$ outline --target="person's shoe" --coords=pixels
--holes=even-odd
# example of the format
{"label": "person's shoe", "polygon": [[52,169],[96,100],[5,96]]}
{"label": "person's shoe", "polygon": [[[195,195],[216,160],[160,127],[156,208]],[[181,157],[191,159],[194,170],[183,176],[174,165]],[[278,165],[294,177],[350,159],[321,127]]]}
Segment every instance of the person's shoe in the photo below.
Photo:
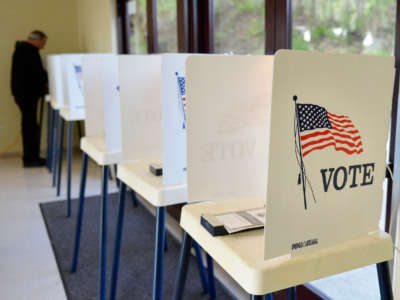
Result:
{"label": "person's shoe", "polygon": [[37,159],[28,161],[24,161],[23,164],[24,167],[27,168],[36,167],[40,167],[45,166],[46,162],[46,159],[40,158]]}

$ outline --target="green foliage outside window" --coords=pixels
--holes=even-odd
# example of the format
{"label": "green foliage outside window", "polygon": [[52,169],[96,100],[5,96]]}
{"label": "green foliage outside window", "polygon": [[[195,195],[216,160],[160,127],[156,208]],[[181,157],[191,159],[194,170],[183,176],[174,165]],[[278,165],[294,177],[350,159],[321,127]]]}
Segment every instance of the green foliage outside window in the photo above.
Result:
{"label": "green foliage outside window", "polygon": [[232,52],[236,54],[264,54],[264,0],[214,0],[214,30],[215,34],[214,39],[214,52],[219,53],[227,53]]}
{"label": "green foliage outside window", "polygon": [[381,55],[391,55],[393,51],[395,26],[395,12],[396,4],[394,0],[293,0],[293,21],[292,48],[302,50],[331,51],[345,53],[357,53]]}

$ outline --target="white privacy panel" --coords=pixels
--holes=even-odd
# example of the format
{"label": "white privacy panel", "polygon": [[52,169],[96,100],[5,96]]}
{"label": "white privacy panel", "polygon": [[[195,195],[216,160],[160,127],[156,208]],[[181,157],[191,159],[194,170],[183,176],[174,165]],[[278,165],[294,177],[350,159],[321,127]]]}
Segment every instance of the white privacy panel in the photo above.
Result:
{"label": "white privacy panel", "polygon": [[63,92],[62,68],[60,55],[47,55],[47,67],[49,84],[49,88],[50,100],[54,108],[58,109],[64,107]]}
{"label": "white privacy panel", "polygon": [[168,185],[186,183],[187,171],[186,148],[187,104],[185,74],[185,63],[189,54],[164,54],[162,57],[162,88],[161,92],[163,111],[163,184]]}
{"label": "white privacy panel", "polygon": [[114,152],[122,152],[121,137],[121,120],[119,83],[118,76],[118,56],[114,55],[104,55],[101,57],[102,61],[102,77],[103,85],[104,107],[105,134],[107,151]]}
{"label": "white privacy panel", "polygon": [[271,129],[269,133],[269,144],[268,175],[265,236],[265,259],[288,254],[294,255],[327,247],[365,235],[378,229],[382,200],[382,189],[386,166],[386,144],[390,121],[390,113],[394,73],[394,58],[362,55],[317,53],[296,51],[281,51],[275,56],[271,113]]}
{"label": "white privacy panel", "polygon": [[120,88],[122,139],[122,144],[123,160],[147,159],[160,161],[162,156],[162,114],[161,91],[161,56],[155,55],[125,55],[119,57],[119,74]]}
{"label": "white privacy panel", "polygon": [[86,118],[85,121],[85,130],[86,136],[105,135],[104,112],[104,91],[102,85],[102,55],[91,55],[82,57],[82,75],[85,88],[84,93],[85,103],[84,101]]}
{"label": "white privacy panel", "polygon": [[186,68],[186,77],[188,104],[187,133],[188,192],[189,202],[222,200],[235,198],[266,197],[267,134],[270,116],[269,111],[272,89],[273,56],[192,56],[187,59]]}
{"label": "white privacy panel", "polygon": [[63,97],[65,102],[65,106],[71,110],[75,110],[84,109],[84,99],[83,95],[84,91],[83,85],[82,70],[82,54],[63,54],[59,57],[61,57],[62,68],[63,76],[62,74],[63,84]]}

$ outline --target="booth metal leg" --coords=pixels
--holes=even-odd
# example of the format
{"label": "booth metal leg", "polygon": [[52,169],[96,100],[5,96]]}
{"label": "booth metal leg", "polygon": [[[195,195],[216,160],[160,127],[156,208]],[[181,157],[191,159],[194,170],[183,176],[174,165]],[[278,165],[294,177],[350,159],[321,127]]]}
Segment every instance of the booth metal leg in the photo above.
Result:
{"label": "booth metal leg", "polygon": [[287,291],[287,299],[290,300],[296,300],[296,287],[290,287],[292,288],[288,288]]}
{"label": "booth metal leg", "polygon": [[189,265],[190,252],[192,243],[192,239],[190,235],[186,232],[184,232],[181,248],[178,267],[178,272],[174,290],[173,300],[181,300],[183,299],[183,295],[186,278]]}
{"label": "booth metal leg", "polygon": [[198,242],[193,241],[193,246],[195,250],[197,263],[199,274],[202,284],[204,294],[207,294],[209,290],[208,285],[206,274],[206,271],[203,262],[201,250],[200,246],[196,243]]}
{"label": "booth metal leg", "polygon": [[119,189],[120,186],[120,181],[117,177],[117,168],[118,170],[117,164],[114,164],[114,168],[115,178],[116,184]]}
{"label": "booth metal leg", "polygon": [[63,119],[61,119],[60,139],[59,154],[58,160],[57,177],[57,190],[56,195],[59,196],[60,196],[61,181],[62,173],[62,165],[64,149],[64,139],[65,123]]}
{"label": "booth metal leg", "polygon": [[108,193],[108,184],[109,166],[106,165],[102,167],[102,185],[101,200],[100,217],[101,215],[100,224],[100,285],[99,283],[100,289],[100,300],[106,300],[106,276],[107,254],[107,209],[108,205],[107,201]]}
{"label": "booth metal leg", "polygon": [[132,199],[133,206],[136,207],[138,206],[138,202],[135,191],[132,189],[130,189],[130,191]]}
{"label": "booth metal leg", "polygon": [[124,218],[125,205],[126,193],[126,184],[120,180],[120,187],[118,216],[117,223],[115,243],[114,247],[114,251],[111,282],[110,295],[110,300],[116,300],[117,289],[118,275],[120,259],[120,256],[122,237]]}
{"label": "booth metal leg", "polygon": [[73,133],[73,123],[72,121],[68,121],[68,137],[67,144],[68,142],[67,149],[67,217],[71,217],[71,177],[72,161]]}
{"label": "booth metal leg", "polygon": [[213,260],[211,256],[207,253],[206,255],[207,261],[208,280],[209,286],[209,295],[212,300],[216,299],[215,280],[214,275]]}
{"label": "booth metal leg", "polygon": [[387,261],[376,264],[377,268],[378,278],[381,297],[382,300],[393,300],[393,294],[390,276],[389,267],[388,262]]}
{"label": "booth metal leg", "polygon": [[79,204],[77,217],[74,248],[73,259],[71,269],[72,273],[76,272],[77,268],[80,245],[80,241],[82,228],[82,223],[84,210],[85,192],[86,181],[87,173],[88,157],[86,153],[83,153],[82,158],[82,164],[81,177],[79,197]]}
{"label": "booth metal leg", "polygon": [[55,187],[56,185],[56,168],[57,152],[57,148],[58,140],[57,135],[58,137],[59,110],[54,110],[53,113],[53,123],[54,121],[53,130],[53,136],[52,143],[53,141],[52,150],[52,163],[53,169],[52,186]]}
{"label": "booth metal leg", "polygon": [[46,123],[47,127],[46,134],[46,143],[47,147],[46,156],[46,167],[48,168],[49,172],[52,172],[51,159],[51,130],[52,132],[51,123],[51,106],[49,101],[47,104],[46,115],[47,113]]}
{"label": "booth metal leg", "polygon": [[39,120],[39,145],[41,145],[42,130],[43,122],[43,115],[44,105],[45,99],[44,101],[44,97],[45,96],[41,97],[40,102]]}
{"label": "booth metal leg", "polygon": [[165,245],[165,221],[166,207],[157,207],[156,212],[156,229],[155,252],[154,266],[153,283],[153,300],[162,300],[162,287],[163,269],[163,265]]}

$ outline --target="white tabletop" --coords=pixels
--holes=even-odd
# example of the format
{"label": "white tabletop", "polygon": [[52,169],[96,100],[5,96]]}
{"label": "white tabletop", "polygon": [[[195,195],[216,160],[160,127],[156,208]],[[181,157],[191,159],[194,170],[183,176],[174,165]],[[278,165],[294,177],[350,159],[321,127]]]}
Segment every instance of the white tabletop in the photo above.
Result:
{"label": "white tabletop", "polygon": [[64,107],[65,106],[60,105],[51,99],[50,102],[51,106],[54,110],[58,110]]}
{"label": "white tabletop", "polygon": [[294,257],[284,256],[264,261],[264,230],[260,229],[226,236],[214,237],[204,229],[200,223],[201,214],[208,213],[212,214],[242,210],[264,206],[265,199],[246,199],[244,200],[232,200],[212,202],[206,202],[183,206],[180,226],[208,253],[212,256],[214,260],[250,294],[261,295],[301,284],[328,276],[364,266],[392,259],[393,255],[393,248],[390,236],[383,232],[375,232],[366,236],[333,247]]}
{"label": "white tabletop", "polygon": [[80,145],[82,151],[83,151],[99,165],[101,166],[115,164],[122,162],[122,152],[106,152],[106,142],[104,136],[88,136],[82,138]]}
{"label": "white tabletop", "polygon": [[125,183],[136,192],[138,193],[154,206],[160,207],[183,203],[187,203],[187,191],[186,184],[176,185],[171,185],[167,186],[163,184],[162,176],[154,176],[149,170],[150,161],[144,161],[140,162],[132,162],[119,164],[118,167],[117,177]]}
{"label": "white tabletop", "polygon": [[66,121],[78,121],[85,120],[85,110],[83,107],[82,109],[70,110],[71,109],[65,107],[60,109],[60,114],[62,118]]}

